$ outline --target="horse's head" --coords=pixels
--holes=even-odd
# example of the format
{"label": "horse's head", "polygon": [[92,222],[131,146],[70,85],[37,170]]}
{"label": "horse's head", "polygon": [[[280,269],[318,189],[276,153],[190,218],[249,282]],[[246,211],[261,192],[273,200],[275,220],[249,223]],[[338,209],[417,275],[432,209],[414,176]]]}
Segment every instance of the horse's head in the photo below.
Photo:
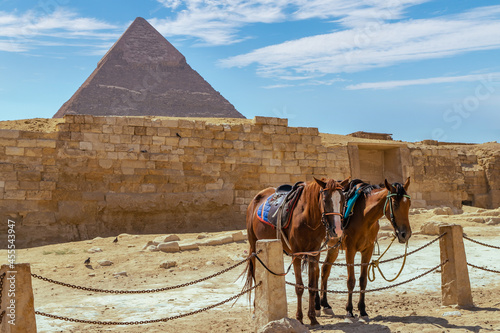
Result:
{"label": "horse's head", "polygon": [[348,183],[350,178],[348,178],[341,182],[338,182],[332,179],[324,179],[319,180],[314,178],[315,182],[320,186],[320,198],[319,204],[322,217],[322,222],[325,226],[329,237],[333,237],[336,236],[335,231],[335,225],[341,226],[342,217],[342,213],[345,201],[345,197],[343,191],[344,187]]}
{"label": "horse's head", "polygon": [[394,231],[400,243],[406,243],[410,238],[412,233],[409,221],[409,211],[411,204],[411,199],[407,192],[410,182],[409,176],[404,185],[399,183],[389,184],[385,179],[385,186],[388,190],[387,198],[384,207],[384,213],[391,223],[394,229]]}

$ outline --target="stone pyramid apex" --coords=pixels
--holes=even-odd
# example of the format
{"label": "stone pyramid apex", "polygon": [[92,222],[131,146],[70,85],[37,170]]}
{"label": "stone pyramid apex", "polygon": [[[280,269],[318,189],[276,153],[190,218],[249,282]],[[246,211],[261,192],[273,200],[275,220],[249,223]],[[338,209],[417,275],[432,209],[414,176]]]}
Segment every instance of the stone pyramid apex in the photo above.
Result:
{"label": "stone pyramid apex", "polygon": [[87,114],[99,116],[113,115],[118,116],[156,116],[245,118],[241,113],[195,71],[187,63],[185,57],[148,22],[143,18],[137,17],[97,64],[97,68],[93,72],[68,101],[59,109],[54,118],[62,117],[66,114]]}
{"label": "stone pyramid apex", "polygon": [[186,61],[184,56],[169,42],[152,26],[142,17],[137,17],[99,62],[98,67],[108,60],[115,61],[125,61],[129,64],[145,64],[154,65],[163,64],[169,66],[184,65]]}

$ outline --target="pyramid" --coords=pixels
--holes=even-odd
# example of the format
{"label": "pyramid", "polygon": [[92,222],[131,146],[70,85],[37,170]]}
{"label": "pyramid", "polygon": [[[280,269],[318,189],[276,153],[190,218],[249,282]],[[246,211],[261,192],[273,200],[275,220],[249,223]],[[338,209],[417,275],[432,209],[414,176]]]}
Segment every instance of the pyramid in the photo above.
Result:
{"label": "pyramid", "polygon": [[98,63],[97,67],[77,91],[57,112],[53,117],[58,118],[68,114],[88,114],[98,116],[153,116],[245,118],[240,112],[185,62],[185,57],[143,18],[138,17],[129,27]]}

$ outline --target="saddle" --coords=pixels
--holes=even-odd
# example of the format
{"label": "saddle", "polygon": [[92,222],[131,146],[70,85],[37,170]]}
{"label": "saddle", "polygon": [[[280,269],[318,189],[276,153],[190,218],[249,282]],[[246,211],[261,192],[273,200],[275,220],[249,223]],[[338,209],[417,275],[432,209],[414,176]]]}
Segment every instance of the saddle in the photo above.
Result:
{"label": "saddle", "polygon": [[279,222],[279,228],[283,229],[287,228],[290,223],[293,211],[304,187],[304,182],[298,182],[292,186],[287,184],[279,186],[276,190],[274,194],[267,198],[265,202],[260,205],[257,211],[257,217],[262,222],[272,226],[274,228],[278,227]]}
{"label": "saddle", "polygon": [[[344,207],[343,218],[341,229],[345,230],[348,226],[350,218],[353,214],[354,207],[357,200],[360,196],[363,190],[363,182],[358,179],[354,179],[349,185],[349,189],[344,192],[346,200],[346,203]],[[362,184],[359,186],[357,185]]]}

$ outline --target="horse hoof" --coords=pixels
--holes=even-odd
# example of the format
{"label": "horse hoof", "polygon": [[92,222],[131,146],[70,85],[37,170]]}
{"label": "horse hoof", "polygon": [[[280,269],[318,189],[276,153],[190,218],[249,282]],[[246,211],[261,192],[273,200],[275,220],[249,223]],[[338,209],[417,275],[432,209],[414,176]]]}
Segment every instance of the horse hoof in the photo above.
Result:
{"label": "horse hoof", "polygon": [[368,323],[369,321],[369,316],[361,316],[359,320],[360,322],[364,323]]}
{"label": "horse hoof", "polygon": [[313,319],[315,320],[311,319],[311,326],[315,326],[320,324],[319,323],[316,319]]}
{"label": "horse hoof", "polygon": [[321,316],[321,310],[315,310],[316,316],[317,317]]}
{"label": "horse hoof", "polygon": [[344,319],[344,322],[349,323],[353,323],[355,318],[353,314],[349,313],[347,313]]}
{"label": "horse hoof", "polygon": [[323,314],[333,316],[334,314],[333,310],[330,308],[323,308]]}

